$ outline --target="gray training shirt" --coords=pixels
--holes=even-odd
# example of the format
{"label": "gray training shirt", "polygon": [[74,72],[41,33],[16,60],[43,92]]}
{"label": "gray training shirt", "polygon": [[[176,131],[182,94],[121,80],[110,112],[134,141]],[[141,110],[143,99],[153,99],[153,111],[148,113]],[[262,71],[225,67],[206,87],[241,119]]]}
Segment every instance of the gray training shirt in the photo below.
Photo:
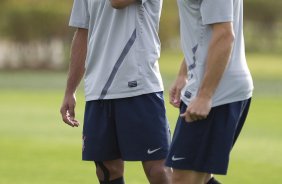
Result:
{"label": "gray training shirt", "polygon": [[85,67],[86,68],[85,79],[85,87],[86,101],[102,99],[110,99],[130,97],[154,92],[163,91],[163,86],[161,76],[159,70],[158,60],[160,55],[160,43],[158,35],[159,23],[162,5],[162,0],[143,0],[138,3],[135,3],[123,9],[114,9],[109,0],[74,0],[73,8],[70,19],[69,26],[88,29],[88,48]]}
{"label": "gray training shirt", "polygon": [[182,91],[181,98],[187,106],[195,96],[196,96],[202,80],[205,69],[208,49],[212,34],[212,30],[210,24],[225,22],[233,22],[233,26],[235,37],[233,49],[229,63],[212,100],[212,107],[224,104],[247,99],[252,96],[253,84],[251,76],[246,62],[243,32],[243,0],[178,0],[179,11],[180,13],[181,39],[182,47],[188,69],[188,83]]}

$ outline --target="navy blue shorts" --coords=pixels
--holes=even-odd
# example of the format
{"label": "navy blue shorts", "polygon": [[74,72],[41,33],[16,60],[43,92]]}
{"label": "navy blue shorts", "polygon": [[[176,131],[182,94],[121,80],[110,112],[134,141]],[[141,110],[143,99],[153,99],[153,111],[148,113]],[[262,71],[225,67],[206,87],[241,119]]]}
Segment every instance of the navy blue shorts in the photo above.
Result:
{"label": "navy blue shorts", "polygon": [[118,99],[89,101],[86,103],[83,132],[83,148],[82,159],[90,161],[104,161],[118,159],[133,161],[144,161],[165,159],[168,153],[169,147],[171,140],[169,127],[166,115],[163,96],[163,92],[158,92],[134,97]]}
{"label": "navy blue shorts", "polygon": [[[207,118],[203,120],[195,121],[191,123],[187,123],[184,118],[179,117],[177,123],[174,134],[170,151],[166,161],[166,165],[173,168],[183,170],[190,170],[200,172],[217,174],[221,174],[225,175],[227,172],[230,152],[238,137],[246,119],[251,100],[250,98],[249,100],[239,101],[219,106],[212,108]],[[180,113],[184,113],[187,107],[183,102],[180,107]]]}

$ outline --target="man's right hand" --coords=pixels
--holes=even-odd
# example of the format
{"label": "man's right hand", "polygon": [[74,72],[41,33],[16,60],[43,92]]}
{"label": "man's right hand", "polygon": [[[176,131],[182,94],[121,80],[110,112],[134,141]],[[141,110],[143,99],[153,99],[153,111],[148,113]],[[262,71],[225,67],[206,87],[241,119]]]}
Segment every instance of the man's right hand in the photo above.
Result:
{"label": "man's right hand", "polygon": [[60,110],[61,115],[64,122],[70,126],[74,127],[78,127],[79,126],[79,122],[76,120],[75,119],[75,111],[76,99],[75,94],[70,94],[72,95],[65,95],[63,103]]}
{"label": "man's right hand", "polygon": [[181,91],[184,87],[186,84],[187,80],[185,76],[178,76],[178,77],[175,81],[170,89],[169,93],[169,97],[170,105],[171,103],[174,107],[179,108],[180,106],[181,98],[180,100]]}
{"label": "man's right hand", "polygon": [[77,127],[79,126],[79,122],[75,119],[75,107],[76,103],[75,92],[80,82],[83,77],[85,70],[85,63],[87,51],[87,47],[88,29],[78,28],[77,28],[72,42],[71,51],[71,61],[70,63],[68,76],[64,100],[61,107],[61,110],[60,110],[63,121],[67,124],[73,127]]}

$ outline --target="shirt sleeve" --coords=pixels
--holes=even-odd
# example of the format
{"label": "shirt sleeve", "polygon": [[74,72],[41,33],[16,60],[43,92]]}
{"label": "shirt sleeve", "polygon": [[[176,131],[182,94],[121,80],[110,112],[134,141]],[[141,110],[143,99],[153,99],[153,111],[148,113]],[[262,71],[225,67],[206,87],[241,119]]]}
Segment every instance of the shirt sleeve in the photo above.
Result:
{"label": "shirt sleeve", "polygon": [[233,0],[203,0],[201,5],[200,12],[201,10],[202,20],[204,25],[217,23],[226,22],[232,22],[233,20]]}
{"label": "shirt sleeve", "polygon": [[89,17],[90,17],[88,9],[88,5],[86,0],[74,0],[73,6],[70,18],[69,25],[69,26],[73,27],[82,28],[88,29],[89,25]]}

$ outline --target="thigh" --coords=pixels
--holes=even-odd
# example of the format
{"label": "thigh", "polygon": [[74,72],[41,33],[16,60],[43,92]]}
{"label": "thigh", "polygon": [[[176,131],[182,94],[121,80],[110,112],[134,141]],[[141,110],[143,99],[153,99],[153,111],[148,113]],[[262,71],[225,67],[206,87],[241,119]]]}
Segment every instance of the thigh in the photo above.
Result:
{"label": "thigh", "polygon": [[234,136],[233,145],[233,147],[238,138],[240,134],[247,117],[249,110],[251,102],[251,98],[249,99],[244,101],[241,106],[242,110],[241,108],[241,113],[239,117],[237,126],[236,131]]}
{"label": "thigh", "polygon": [[156,93],[148,94],[130,98],[122,99],[115,101],[115,109],[116,121],[118,136],[118,141],[123,160],[133,160],[138,161],[155,160],[159,160],[164,159],[167,155],[169,147],[170,141],[170,132],[168,122],[166,117],[166,113],[163,96],[162,92]]}
{"label": "thigh", "polygon": [[99,161],[112,160],[120,158],[120,154],[117,141],[116,128],[113,113],[112,100],[98,100],[96,101],[90,101],[86,103],[84,119],[83,134],[83,160],[95,161]]}

